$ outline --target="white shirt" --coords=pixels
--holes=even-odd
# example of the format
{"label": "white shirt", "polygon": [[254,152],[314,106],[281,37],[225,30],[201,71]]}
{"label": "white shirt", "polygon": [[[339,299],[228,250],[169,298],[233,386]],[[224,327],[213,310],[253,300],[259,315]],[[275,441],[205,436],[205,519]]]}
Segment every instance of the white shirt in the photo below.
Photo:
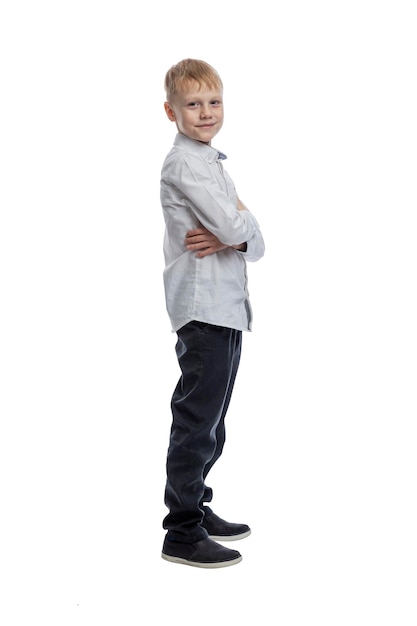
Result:
{"label": "white shirt", "polygon": [[[236,329],[250,331],[252,327],[252,315],[247,284],[246,260],[255,262],[264,255],[264,242],[257,222],[250,212],[237,210],[237,195],[233,182],[224,169],[222,163],[226,156],[208,145],[178,133],[174,145],[164,161],[161,176],[161,202],[165,221],[164,254],[165,259],[164,282],[167,309],[173,332],[193,320]],[[201,226],[205,227],[222,242],[230,246],[247,242],[247,251],[242,252],[229,248],[199,259],[194,251],[186,250],[185,237],[187,231]]]}

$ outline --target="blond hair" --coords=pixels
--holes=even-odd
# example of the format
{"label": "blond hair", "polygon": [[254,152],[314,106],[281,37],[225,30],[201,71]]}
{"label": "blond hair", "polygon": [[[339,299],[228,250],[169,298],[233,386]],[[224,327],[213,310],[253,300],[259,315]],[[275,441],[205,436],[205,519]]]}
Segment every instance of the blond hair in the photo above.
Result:
{"label": "blond hair", "polygon": [[188,90],[192,84],[196,82],[200,87],[203,85],[213,89],[223,89],[223,85],[219,75],[213,67],[204,61],[193,59],[185,59],[170,68],[166,74],[164,83],[167,101],[170,102],[175,94],[179,92],[183,92]]}

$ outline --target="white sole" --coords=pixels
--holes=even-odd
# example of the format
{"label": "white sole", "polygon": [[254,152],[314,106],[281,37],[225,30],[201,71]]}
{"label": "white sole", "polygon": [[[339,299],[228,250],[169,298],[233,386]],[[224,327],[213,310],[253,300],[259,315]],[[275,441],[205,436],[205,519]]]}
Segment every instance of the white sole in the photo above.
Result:
{"label": "white sole", "polygon": [[217,562],[213,563],[195,562],[185,559],[178,557],[167,555],[163,553],[161,555],[163,559],[170,562],[208,569],[219,568],[230,566],[237,564],[242,560],[242,555],[236,558],[228,561]]}
{"label": "white sole", "polygon": [[247,537],[251,534],[251,530],[247,531],[238,535],[224,536],[209,535],[209,538],[214,540],[217,541],[235,541],[240,540]]}

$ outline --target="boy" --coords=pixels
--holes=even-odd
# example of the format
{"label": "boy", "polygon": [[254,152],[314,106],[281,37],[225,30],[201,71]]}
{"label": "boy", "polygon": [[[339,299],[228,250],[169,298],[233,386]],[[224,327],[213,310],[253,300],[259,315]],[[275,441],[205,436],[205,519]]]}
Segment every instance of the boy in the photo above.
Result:
{"label": "boy", "polygon": [[242,558],[239,552],[225,547],[215,542],[242,539],[251,533],[249,525],[224,522],[206,504],[212,500],[212,491],[205,483],[208,473],[221,454],[225,439],[225,419],[240,359],[242,331],[251,331],[251,311],[247,288],[246,261],[256,261],[264,255],[264,242],[256,220],[238,198],[233,184],[222,165],[225,155],[211,147],[211,141],[223,125],[223,103],[222,82],[215,69],[201,60],[185,59],[170,69],[165,76],[166,101],[164,107],[169,120],[175,122],[178,132],[174,144],[163,165],[161,177],[161,202],[166,226],[164,242],[165,271],[164,280],[167,308],[173,331],[177,333],[176,353],[182,373],[173,395],[171,405],[173,418],[167,460],[167,479],[165,493],[165,503],[169,511],[162,525],[167,530],[161,557],[169,561],[207,568],[222,567],[238,563]]}

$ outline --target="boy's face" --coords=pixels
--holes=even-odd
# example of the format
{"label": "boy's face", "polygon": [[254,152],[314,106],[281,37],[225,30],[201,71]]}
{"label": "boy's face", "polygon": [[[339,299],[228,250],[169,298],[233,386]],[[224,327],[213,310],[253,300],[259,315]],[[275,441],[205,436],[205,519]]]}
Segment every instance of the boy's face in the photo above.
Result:
{"label": "boy's face", "polygon": [[199,86],[197,83],[193,83],[189,90],[175,94],[171,103],[165,102],[165,110],[168,117],[171,121],[175,121],[179,133],[187,136],[192,139],[209,144],[214,136],[218,133],[223,124],[224,113],[223,108],[223,95],[221,89],[214,90],[203,85]]}

